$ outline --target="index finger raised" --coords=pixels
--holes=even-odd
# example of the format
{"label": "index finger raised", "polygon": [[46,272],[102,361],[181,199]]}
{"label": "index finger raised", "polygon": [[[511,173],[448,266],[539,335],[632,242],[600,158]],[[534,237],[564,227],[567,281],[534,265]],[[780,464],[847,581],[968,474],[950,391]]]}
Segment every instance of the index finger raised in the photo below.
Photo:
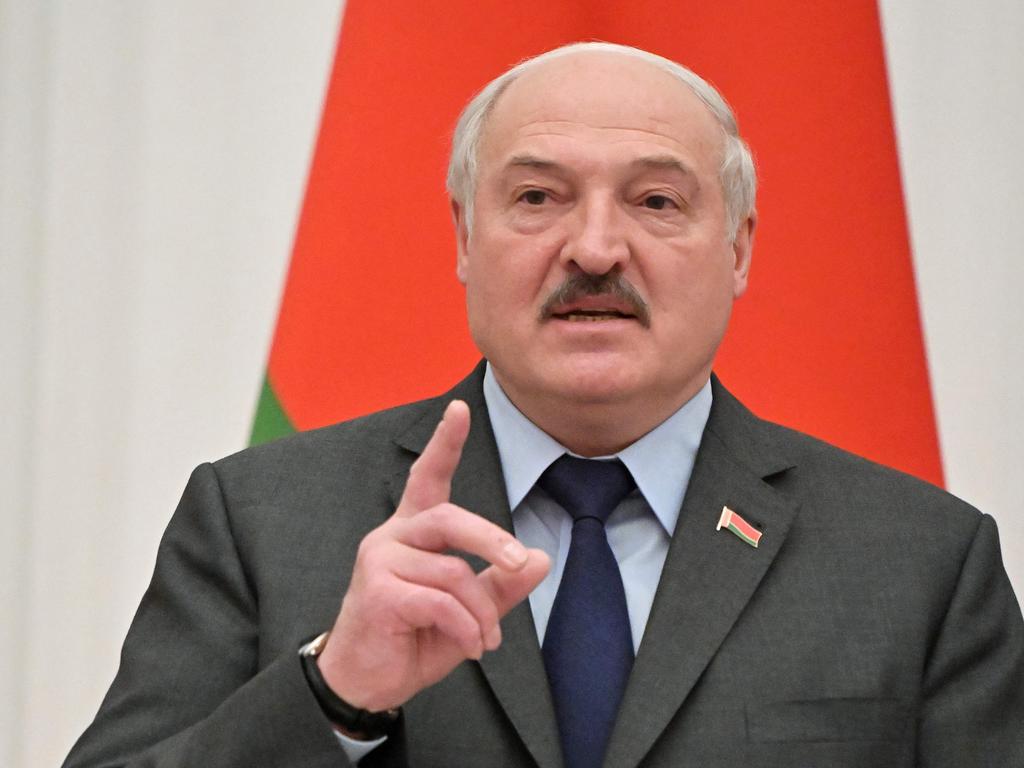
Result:
{"label": "index finger raised", "polygon": [[395,516],[408,517],[426,509],[448,501],[450,496],[452,478],[461,458],[462,450],[469,432],[470,420],[469,408],[464,401],[454,400],[447,407],[441,420],[419,458],[415,461],[410,469],[406,486]]}

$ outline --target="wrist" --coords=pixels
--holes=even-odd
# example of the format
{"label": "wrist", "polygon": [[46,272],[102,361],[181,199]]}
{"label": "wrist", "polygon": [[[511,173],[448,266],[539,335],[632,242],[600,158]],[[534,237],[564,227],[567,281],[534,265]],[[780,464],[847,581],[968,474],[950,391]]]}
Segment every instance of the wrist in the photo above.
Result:
{"label": "wrist", "polygon": [[328,684],[318,663],[318,659],[326,644],[330,632],[325,632],[303,644],[299,651],[303,671],[312,692],[322,710],[337,731],[350,738],[360,740],[373,740],[389,735],[396,725],[400,716],[400,709],[391,709],[380,711],[371,711],[354,706],[340,697]]}

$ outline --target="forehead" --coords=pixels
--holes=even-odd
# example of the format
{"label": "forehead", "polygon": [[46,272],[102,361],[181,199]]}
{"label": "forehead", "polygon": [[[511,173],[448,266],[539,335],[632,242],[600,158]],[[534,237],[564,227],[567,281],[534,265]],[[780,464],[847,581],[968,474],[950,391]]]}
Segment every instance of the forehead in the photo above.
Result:
{"label": "forehead", "polygon": [[613,148],[657,148],[677,155],[688,165],[717,168],[724,133],[707,106],[678,78],[650,63],[626,55],[606,52],[580,52],[549,61],[525,72],[508,86],[493,106],[482,137],[480,158],[485,166],[537,144],[545,145],[565,137],[609,153]]}

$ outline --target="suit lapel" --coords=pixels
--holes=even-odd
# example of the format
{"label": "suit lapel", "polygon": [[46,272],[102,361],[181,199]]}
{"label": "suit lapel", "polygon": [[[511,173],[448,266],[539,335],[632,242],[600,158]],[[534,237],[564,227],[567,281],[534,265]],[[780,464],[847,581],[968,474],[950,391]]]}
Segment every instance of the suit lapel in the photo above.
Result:
{"label": "suit lapel", "polygon": [[[759,422],[714,381],[714,403],[661,577],[650,616],[605,760],[606,768],[631,768],[638,765],[679,709],[750,600],[785,539],[796,510],[763,480],[790,466],[766,440]],[[726,530],[715,531],[719,516],[725,504],[762,529],[764,533],[756,550]]]}
{"label": "suit lapel", "polygon": [[[561,768],[560,748],[555,717],[531,612],[527,601],[523,601],[506,616],[502,623],[503,644],[497,651],[485,654],[479,663],[491,688],[523,742],[541,768]],[[512,521],[498,453],[482,393],[483,363],[473,374],[453,389],[395,442],[417,456],[426,445],[448,402],[453,399],[464,399],[471,409],[471,429],[460,464],[453,481],[451,501],[511,531]],[[404,487],[409,464],[403,464],[393,475],[391,486],[396,506]]]}

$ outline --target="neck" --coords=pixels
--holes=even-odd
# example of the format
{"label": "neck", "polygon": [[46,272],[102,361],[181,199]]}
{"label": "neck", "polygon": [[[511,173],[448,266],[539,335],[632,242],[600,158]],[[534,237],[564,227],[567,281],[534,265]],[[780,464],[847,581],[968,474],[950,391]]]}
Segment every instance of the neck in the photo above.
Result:
{"label": "neck", "polygon": [[495,370],[495,378],[511,402],[534,424],[575,454],[586,457],[613,455],[631,445],[666,420],[698,393],[707,381],[710,371],[687,386],[670,393],[657,394],[645,393],[641,396],[616,400],[589,401],[548,392],[536,393],[521,390]]}

